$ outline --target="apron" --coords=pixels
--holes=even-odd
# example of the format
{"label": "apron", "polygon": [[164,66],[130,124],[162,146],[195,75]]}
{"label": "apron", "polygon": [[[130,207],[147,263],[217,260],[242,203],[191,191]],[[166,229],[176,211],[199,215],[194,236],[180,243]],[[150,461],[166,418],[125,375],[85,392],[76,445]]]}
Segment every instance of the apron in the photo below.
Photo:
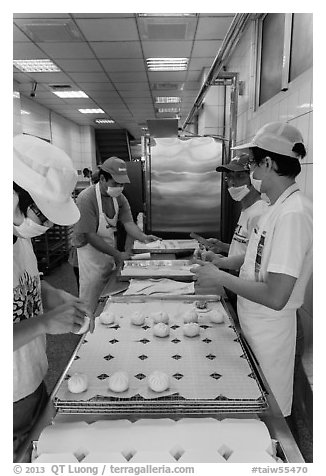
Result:
{"label": "apron", "polygon": [[[87,243],[86,245],[77,249],[80,278],[80,290],[79,297],[89,306],[91,311],[94,312],[97,306],[100,295],[109,278],[115,266],[115,262],[112,256],[104,253],[94,248],[91,244]],[[107,244],[116,248],[116,242],[115,235],[119,211],[119,207],[117,199],[113,196],[114,213],[114,217],[111,219],[107,217],[102,208],[102,202],[99,182],[95,187],[97,203],[99,212],[99,223],[97,231],[97,235],[101,237]]]}
{"label": "apron", "polygon": [[[296,308],[285,308],[279,311],[274,310],[262,305],[238,296],[237,304],[238,316],[242,331],[256,358],[284,416],[290,415],[292,406],[294,363],[296,343]],[[266,257],[263,252],[267,241],[272,239],[273,231],[282,203],[299,189],[295,189],[290,192],[279,202],[270,207],[269,211],[260,218],[259,229],[255,228],[252,232],[247,249],[244,264],[240,272],[240,278],[260,282],[264,281],[264,275],[263,270],[267,268],[268,257],[269,253],[266,251]]]}

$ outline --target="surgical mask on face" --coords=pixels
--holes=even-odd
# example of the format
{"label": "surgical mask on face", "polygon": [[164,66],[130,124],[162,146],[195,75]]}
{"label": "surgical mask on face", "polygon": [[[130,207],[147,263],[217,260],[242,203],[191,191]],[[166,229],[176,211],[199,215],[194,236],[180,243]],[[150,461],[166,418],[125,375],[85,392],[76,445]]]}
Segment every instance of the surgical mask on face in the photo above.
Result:
{"label": "surgical mask on face", "polygon": [[253,187],[259,192],[261,192],[262,180],[255,179],[253,176],[254,171],[253,170],[250,174],[250,180]]}
{"label": "surgical mask on face", "polygon": [[243,186],[236,187],[232,187],[228,188],[228,191],[233,200],[237,201],[241,201],[250,191],[247,185],[243,185]]}
{"label": "surgical mask on face", "polygon": [[118,197],[123,191],[123,187],[112,187],[108,186],[107,189],[107,194],[112,197]]}
{"label": "surgical mask on face", "polygon": [[17,236],[28,239],[44,234],[50,227],[40,225],[34,222],[31,218],[27,217],[25,217],[23,222],[19,225],[13,225],[14,231]]}

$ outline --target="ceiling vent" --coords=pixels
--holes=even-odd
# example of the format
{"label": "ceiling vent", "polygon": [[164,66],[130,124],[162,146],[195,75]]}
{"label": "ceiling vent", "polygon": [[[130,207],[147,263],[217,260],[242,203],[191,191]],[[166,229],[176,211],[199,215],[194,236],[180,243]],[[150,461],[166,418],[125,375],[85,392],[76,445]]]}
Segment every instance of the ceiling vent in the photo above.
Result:
{"label": "ceiling vent", "polygon": [[153,90],[183,90],[184,84],[185,83],[177,83],[168,82],[164,83],[152,83],[151,86]]}
{"label": "ceiling vent", "polygon": [[36,20],[35,19],[27,21],[19,27],[35,42],[60,42],[83,41],[80,32],[71,20],[64,20],[42,19]]}
{"label": "ceiling vent", "polygon": [[68,84],[49,84],[49,88],[53,91],[68,91],[72,89],[72,86]]}
{"label": "ceiling vent", "polygon": [[156,18],[144,17],[138,19],[141,39],[153,41],[158,40],[193,40],[197,21],[197,17],[184,17],[186,18],[178,17],[164,17]]}

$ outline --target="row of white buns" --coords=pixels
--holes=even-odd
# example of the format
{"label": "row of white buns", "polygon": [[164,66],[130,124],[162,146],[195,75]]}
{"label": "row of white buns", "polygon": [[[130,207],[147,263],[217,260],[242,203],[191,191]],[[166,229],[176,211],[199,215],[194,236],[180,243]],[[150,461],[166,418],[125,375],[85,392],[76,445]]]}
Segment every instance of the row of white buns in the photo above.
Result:
{"label": "row of white buns", "polygon": [[120,453],[127,461],[138,452],[158,452],[169,453],[176,460],[189,451],[209,452],[218,458],[222,457],[227,461],[235,452],[235,456],[239,451],[249,453],[254,451],[257,455],[266,453],[266,461],[273,456],[273,445],[266,425],[258,419],[226,419],[219,421],[212,418],[185,418],[176,422],[169,419],[141,419],[133,423],[127,420],[100,420],[90,424],[83,421],[68,423],[55,423],[44,428],[40,436],[37,447],[38,455],[51,453],[52,454],[72,453],[79,461],[87,455],[94,453],[106,454],[111,453]]}

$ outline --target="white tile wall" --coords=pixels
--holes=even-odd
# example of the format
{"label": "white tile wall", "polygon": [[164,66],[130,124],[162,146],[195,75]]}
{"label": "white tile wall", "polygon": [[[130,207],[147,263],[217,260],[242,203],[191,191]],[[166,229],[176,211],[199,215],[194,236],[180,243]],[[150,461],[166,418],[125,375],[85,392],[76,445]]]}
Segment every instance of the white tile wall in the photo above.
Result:
{"label": "white tile wall", "polygon": [[[21,94],[19,99],[14,97],[13,106],[13,131],[14,135],[22,132],[34,135],[51,141],[53,144],[62,149],[71,157],[76,170],[82,170],[85,166],[95,170],[96,166],[95,132],[92,127],[86,126],[80,126],[58,114],[26,97]],[[19,91],[19,84],[14,82],[13,91]],[[22,109],[30,114],[21,114]]]}

